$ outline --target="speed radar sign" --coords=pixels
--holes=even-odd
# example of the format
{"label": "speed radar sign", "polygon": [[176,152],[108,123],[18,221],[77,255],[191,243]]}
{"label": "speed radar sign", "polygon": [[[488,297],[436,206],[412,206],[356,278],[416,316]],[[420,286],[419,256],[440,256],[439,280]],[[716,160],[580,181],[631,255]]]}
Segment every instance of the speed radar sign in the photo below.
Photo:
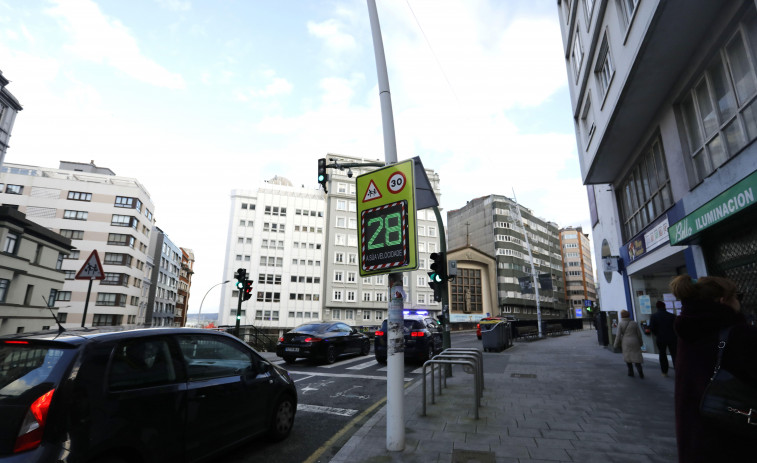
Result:
{"label": "speed radar sign", "polygon": [[415,203],[413,179],[414,163],[412,159],[356,177],[357,218],[359,222],[358,235],[361,247],[359,266],[361,276],[416,269],[418,265],[416,240]]}

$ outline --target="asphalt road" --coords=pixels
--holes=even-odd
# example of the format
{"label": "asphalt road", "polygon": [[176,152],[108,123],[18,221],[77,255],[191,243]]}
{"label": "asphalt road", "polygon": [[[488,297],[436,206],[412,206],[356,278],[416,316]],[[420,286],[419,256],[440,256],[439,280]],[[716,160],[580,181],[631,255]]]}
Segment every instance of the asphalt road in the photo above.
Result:
{"label": "asphalt road", "polygon": [[[300,402],[291,435],[280,443],[270,443],[261,438],[218,459],[216,463],[233,463],[271,461],[279,463],[313,463],[329,461],[349,439],[355,431],[385,403],[386,393],[386,366],[376,362],[372,352],[369,356],[354,356],[341,358],[333,365],[324,365],[300,359],[293,365],[276,362],[287,369],[296,383]],[[481,341],[477,340],[474,332],[452,333],[452,347],[481,347]],[[404,376],[406,386],[421,378],[422,362],[405,362]]]}

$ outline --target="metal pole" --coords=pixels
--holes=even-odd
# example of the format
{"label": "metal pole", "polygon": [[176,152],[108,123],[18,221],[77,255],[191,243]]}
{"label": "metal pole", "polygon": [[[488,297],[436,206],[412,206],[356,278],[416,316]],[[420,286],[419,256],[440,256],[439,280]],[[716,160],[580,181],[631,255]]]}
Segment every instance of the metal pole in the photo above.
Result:
{"label": "metal pole", "polygon": [[[442,312],[444,321],[443,328],[443,348],[446,349],[451,347],[451,341],[449,313],[449,299],[448,282],[445,281],[442,290]],[[445,262],[447,261],[446,234],[441,215],[438,207],[434,206],[433,210],[436,216],[440,239],[440,250],[445,256]],[[448,373],[452,370],[449,366],[446,370]],[[446,275],[449,269],[444,269],[444,274]]]}
{"label": "metal pole", "polygon": [[242,297],[243,292],[241,288],[238,292],[238,304],[236,316],[235,332],[235,336],[239,338],[240,330],[241,311]]}
{"label": "metal pole", "polygon": [[[390,451],[402,451],[405,447],[404,407],[403,401],[404,353],[403,310],[404,291],[402,290],[403,278],[403,272],[389,274],[390,297],[388,309],[389,315],[388,319],[387,380],[387,421],[386,448]],[[396,144],[392,109],[387,70],[379,21],[375,0],[367,0],[377,70],[380,98],[385,157],[386,164],[392,164],[397,162]]]}
{"label": "metal pole", "polygon": [[213,285],[205,294],[201,302],[198,313],[198,323],[202,329],[202,317],[201,319],[202,311],[202,307],[205,299],[211,290],[217,286],[230,282],[232,280],[226,280],[226,281]]}
{"label": "metal pole", "polygon": [[87,314],[89,301],[91,292],[92,284],[94,278],[91,278],[89,281],[87,294],[81,325],[82,328],[85,327],[85,322]]}

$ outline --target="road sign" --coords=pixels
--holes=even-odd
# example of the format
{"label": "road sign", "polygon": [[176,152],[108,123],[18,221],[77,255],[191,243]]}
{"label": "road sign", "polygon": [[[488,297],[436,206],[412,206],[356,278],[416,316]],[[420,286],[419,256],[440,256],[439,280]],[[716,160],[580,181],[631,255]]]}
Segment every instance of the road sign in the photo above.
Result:
{"label": "road sign", "polygon": [[80,270],[75,276],[75,279],[80,280],[101,280],[105,279],[105,274],[97,252],[94,249]]}
{"label": "road sign", "polygon": [[418,265],[417,250],[417,242],[414,176],[414,160],[409,160],[388,166],[357,177],[356,182],[357,217],[360,224],[358,228],[358,236],[361,246],[359,257],[359,268],[361,276],[416,269]]}

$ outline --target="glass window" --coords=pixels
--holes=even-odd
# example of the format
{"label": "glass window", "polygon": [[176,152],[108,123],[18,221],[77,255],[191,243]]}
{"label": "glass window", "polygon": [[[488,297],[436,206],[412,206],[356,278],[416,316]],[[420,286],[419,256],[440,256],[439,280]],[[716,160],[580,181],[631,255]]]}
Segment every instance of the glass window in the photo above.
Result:
{"label": "glass window", "polygon": [[7,233],[5,241],[3,247],[3,252],[14,254],[16,253],[17,246],[18,240],[18,235],[11,233]]}
{"label": "glass window", "polygon": [[108,385],[111,390],[133,389],[171,383],[177,380],[176,368],[167,341],[161,338],[143,338],[126,341],[117,346],[113,354],[111,366],[108,378]]}
{"label": "glass window", "polygon": [[177,336],[180,349],[187,363],[188,380],[193,381],[224,377],[239,377],[241,373],[254,371],[252,354],[241,346],[236,345],[229,341],[215,336],[191,335]]}

